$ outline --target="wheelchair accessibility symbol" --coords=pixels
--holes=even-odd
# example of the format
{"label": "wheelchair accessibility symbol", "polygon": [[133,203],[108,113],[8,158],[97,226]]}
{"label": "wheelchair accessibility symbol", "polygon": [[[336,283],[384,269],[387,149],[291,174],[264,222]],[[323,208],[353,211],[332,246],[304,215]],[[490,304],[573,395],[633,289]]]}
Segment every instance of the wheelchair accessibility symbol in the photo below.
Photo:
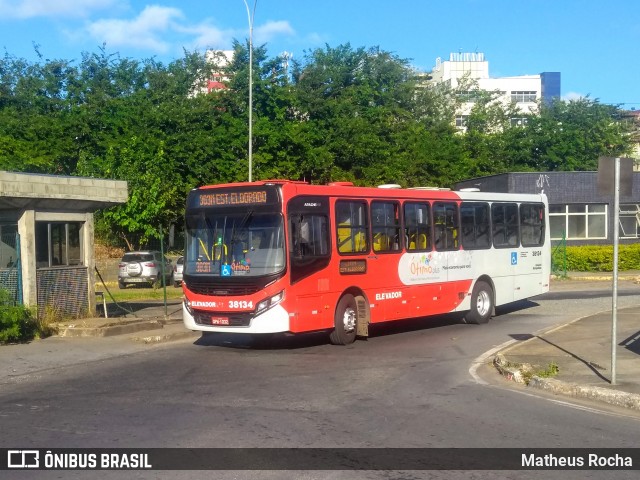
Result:
{"label": "wheelchair accessibility symbol", "polygon": [[518,261],[518,257],[517,252],[512,252],[511,255],[511,265],[517,265]]}
{"label": "wheelchair accessibility symbol", "polygon": [[221,265],[221,276],[231,276],[232,272],[231,267],[230,265]]}

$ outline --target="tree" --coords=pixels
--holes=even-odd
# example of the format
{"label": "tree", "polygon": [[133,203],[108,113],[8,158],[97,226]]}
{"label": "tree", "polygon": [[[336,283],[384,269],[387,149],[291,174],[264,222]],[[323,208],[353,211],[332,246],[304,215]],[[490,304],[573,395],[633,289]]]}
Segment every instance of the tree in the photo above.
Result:
{"label": "tree", "polygon": [[[311,50],[290,67],[283,57],[268,57],[265,45],[254,48],[253,164],[255,179],[286,178],[321,183],[346,179],[362,185],[397,183],[407,186],[450,186],[465,178],[517,170],[592,170],[599,155],[615,156],[629,153],[628,124],[620,121],[620,109],[587,99],[570,102],[559,101],[541,107],[541,115],[527,115],[522,125],[512,125],[512,118],[524,116],[513,105],[498,104],[492,92],[481,92],[471,81],[453,90],[445,85],[430,85],[407,61],[379,48],[353,48],[348,44]],[[205,94],[195,94],[216,68],[201,53],[185,51],[183,57],[165,65],[153,59],[133,60],[108,52],[104,45],[95,53],[83,53],[80,62],[40,59],[34,63],[5,54],[0,60],[0,169],[40,173],[52,173],[127,180],[131,197],[127,204],[103,211],[97,218],[96,230],[134,243],[158,237],[159,231],[181,222],[187,193],[196,186],[248,180],[248,43],[234,42],[234,58],[222,73],[228,78],[226,89]],[[464,133],[457,130],[453,121],[457,106],[471,94],[475,102]]]}
{"label": "tree", "polygon": [[602,104],[595,100],[582,98],[577,100],[567,101],[557,100],[546,106],[542,106],[540,116],[530,117],[527,127],[527,132],[532,138],[530,156],[525,165],[541,171],[581,171],[597,169],[598,156],[620,156],[630,152],[629,137],[629,125],[621,121],[621,110],[616,106]]}
{"label": "tree", "polygon": [[297,99],[298,117],[310,125],[306,130],[318,132],[310,144],[311,158],[320,159],[323,166],[303,164],[303,172],[306,178],[318,181],[350,179],[362,184],[384,179],[388,182],[396,180],[401,176],[402,169],[385,169],[385,173],[376,172],[376,166],[388,165],[398,148],[393,142],[393,136],[412,120],[413,97],[416,85],[414,72],[408,67],[408,62],[378,48],[364,49],[353,49],[348,43],[335,48],[318,49],[306,54],[305,63],[294,63],[293,82]]}

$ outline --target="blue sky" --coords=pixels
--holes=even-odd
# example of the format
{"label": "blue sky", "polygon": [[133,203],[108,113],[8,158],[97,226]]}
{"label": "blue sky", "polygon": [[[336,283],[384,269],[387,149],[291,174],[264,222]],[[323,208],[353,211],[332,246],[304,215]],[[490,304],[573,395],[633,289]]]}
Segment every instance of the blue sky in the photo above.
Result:
{"label": "blue sky", "polygon": [[[410,61],[417,68],[428,72],[434,66],[436,58],[448,59],[450,52],[484,52],[492,76],[535,74],[545,71],[561,71],[563,98],[587,96],[605,103],[623,104],[625,108],[640,109],[640,0],[342,0],[303,1],[289,0],[257,0],[254,21],[254,43],[266,43],[270,57],[287,50],[301,60],[305,51],[349,42],[354,48],[378,46]],[[0,0],[0,48],[12,55],[36,61],[33,44],[37,44],[45,59],[80,60],[82,52],[96,52],[104,42],[109,53],[117,52],[124,57],[142,59],[154,57],[166,63],[182,56],[182,50],[229,49],[234,38],[241,40],[248,38],[248,16],[244,0]],[[246,0],[252,9],[254,0]]]}

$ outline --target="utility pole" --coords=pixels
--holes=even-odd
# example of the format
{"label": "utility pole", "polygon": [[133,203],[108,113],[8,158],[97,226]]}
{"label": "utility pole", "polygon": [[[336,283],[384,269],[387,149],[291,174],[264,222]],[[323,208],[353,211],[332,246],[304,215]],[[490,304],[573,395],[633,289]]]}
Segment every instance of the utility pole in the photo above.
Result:
{"label": "utility pole", "polygon": [[249,129],[248,152],[248,178],[249,182],[252,182],[252,176],[253,150],[252,146],[253,126],[253,117],[252,113],[253,107],[253,82],[252,78],[253,74],[253,48],[252,44],[253,28],[256,7],[257,5],[257,0],[254,0],[253,9],[251,12],[247,0],[242,0],[244,1],[247,12],[249,27]]}

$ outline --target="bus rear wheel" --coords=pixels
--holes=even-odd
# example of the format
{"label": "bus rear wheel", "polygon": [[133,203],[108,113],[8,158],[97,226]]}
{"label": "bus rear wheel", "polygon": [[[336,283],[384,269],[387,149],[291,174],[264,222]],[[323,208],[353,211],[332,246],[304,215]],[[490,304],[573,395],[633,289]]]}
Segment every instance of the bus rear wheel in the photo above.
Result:
{"label": "bus rear wheel", "polygon": [[345,294],[339,301],[335,311],[334,322],[335,327],[330,336],[331,343],[335,345],[347,345],[353,343],[356,337],[357,319],[357,305],[354,296],[350,294]]}
{"label": "bus rear wheel", "polygon": [[479,324],[483,324],[488,322],[493,312],[494,308],[493,291],[490,285],[486,282],[482,281],[478,281],[473,289],[471,297],[471,308],[465,317],[466,323]]}

